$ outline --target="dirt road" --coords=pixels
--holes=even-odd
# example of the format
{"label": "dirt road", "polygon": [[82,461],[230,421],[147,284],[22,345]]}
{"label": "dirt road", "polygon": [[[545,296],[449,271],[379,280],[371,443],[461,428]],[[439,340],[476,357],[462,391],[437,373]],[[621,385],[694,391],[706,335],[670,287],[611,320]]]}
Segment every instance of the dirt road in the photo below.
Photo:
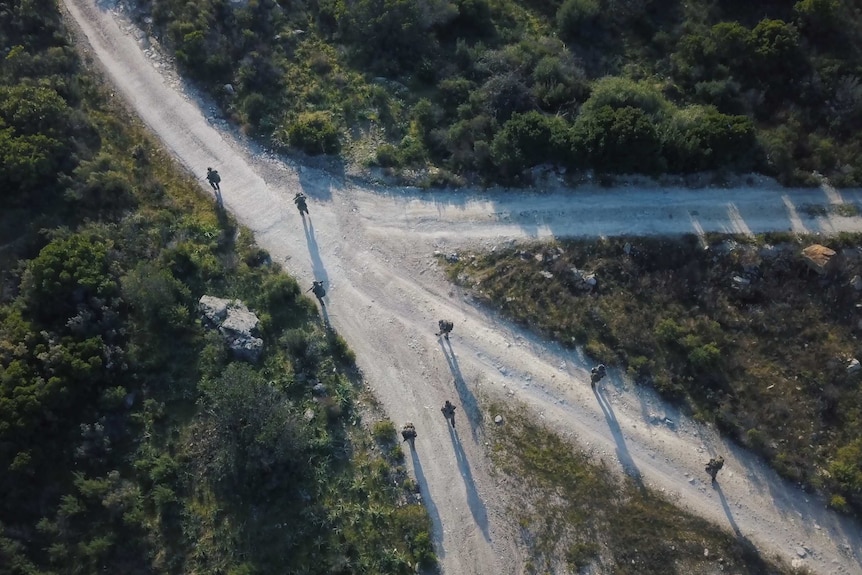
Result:
{"label": "dirt road", "polygon": [[[681,505],[747,537],[767,554],[794,560],[818,573],[862,574],[860,527],[827,512],[822,502],[787,484],[756,459],[664,405],[657,397],[636,388],[613,371],[599,399],[589,390],[587,365],[579,355],[538,339],[472,304],[470,297],[446,282],[434,260],[434,250],[450,253],[469,245],[489,248],[524,239],[567,235],[662,234],[788,230],[830,233],[862,230],[862,220],[814,209],[810,206],[862,202],[861,191],[752,189],[583,188],[517,192],[500,190],[477,193],[362,188],[326,173],[277,161],[208,121],[201,100],[183,91],[163,60],[140,47],[146,39],[116,14],[115,4],[94,4],[93,0],[63,0],[91,45],[90,51],[117,89],[180,162],[203,179],[207,165],[220,170],[223,204],[254,232],[258,242],[304,284],[323,279],[328,290],[326,316],[354,349],[367,381],[396,423],[412,419],[420,433],[410,459],[434,524],[435,544],[446,574],[520,574],[523,562],[512,526],[504,515],[505,493],[490,474],[482,443],[482,422],[465,420],[479,391],[526,402],[548,421],[557,423],[607,461],[618,461],[621,469],[641,475],[645,483],[670,495]],[[704,461],[715,452],[728,459],[717,490],[705,482]],[[457,403],[460,425],[452,435],[439,410],[446,398]],[[438,318],[453,319],[456,328],[448,345],[433,336]],[[309,195],[310,215],[301,220],[290,199],[298,189]]]}

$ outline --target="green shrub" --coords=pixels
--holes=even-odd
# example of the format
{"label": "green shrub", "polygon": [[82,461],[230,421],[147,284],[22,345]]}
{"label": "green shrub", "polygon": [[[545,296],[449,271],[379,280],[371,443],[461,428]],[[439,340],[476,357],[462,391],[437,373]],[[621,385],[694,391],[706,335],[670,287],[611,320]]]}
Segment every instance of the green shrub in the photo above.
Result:
{"label": "green shrub", "polygon": [[561,117],[544,115],[538,112],[529,112],[524,114],[515,114],[497,133],[491,145],[492,160],[508,175],[514,175],[527,168],[544,163],[555,163],[559,165],[570,164],[571,134],[569,125]]}
{"label": "green shrub", "polygon": [[573,146],[576,156],[583,158],[587,164],[599,171],[617,173],[654,173],[662,169],[664,162],[661,152],[662,143],[654,121],[643,109],[629,106],[616,108],[606,105],[597,109],[585,105],[575,122],[573,130]]}
{"label": "green shrub", "polygon": [[598,340],[592,339],[587,342],[584,347],[584,351],[589,357],[606,364],[611,364],[614,362],[615,356],[614,352],[606,345]]}
{"label": "green shrub", "polygon": [[733,166],[743,169],[753,168],[758,162],[759,156],[754,124],[749,118],[742,116],[731,116],[718,112],[714,107],[700,106],[692,106],[676,112],[670,120],[664,136],[663,155],[667,158],[669,170],[679,172],[693,172]]}
{"label": "green shrub", "polygon": [[312,155],[323,154],[332,154],[340,151],[339,130],[331,115],[326,112],[301,112],[295,120],[288,125],[287,130],[288,141],[290,145]]}
{"label": "green shrub", "polygon": [[393,145],[384,143],[379,146],[376,151],[376,163],[382,167],[397,167],[400,163],[400,158],[398,149]]}
{"label": "green shrub", "polygon": [[627,370],[628,375],[634,378],[650,375],[651,371],[652,371],[654,362],[645,356],[636,356],[629,358]]}
{"label": "green shrub", "polygon": [[598,0],[565,0],[556,13],[556,23],[558,35],[565,41],[585,44],[601,34],[597,27],[600,17],[600,5]]}
{"label": "green shrub", "polygon": [[679,342],[683,336],[685,332],[684,328],[671,318],[665,318],[659,322],[654,331],[655,335],[662,343],[675,344]]}
{"label": "green shrub", "polygon": [[844,513],[849,513],[849,507],[846,500],[843,496],[836,494],[831,497],[829,503],[829,507],[839,512]]}
{"label": "green shrub", "polygon": [[673,106],[657,88],[645,82],[638,82],[624,77],[610,76],[598,80],[593,84],[591,94],[582,107],[581,116],[589,117],[596,114],[605,107],[609,107],[615,110],[628,107],[635,108],[642,111],[652,119],[661,119],[673,113]]}
{"label": "green shrub", "polygon": [[714,367],[719,363],[721,356],[721,351],[713,342],[705,345],[699,346],[691,350],[688,356],[688,360],[691,366],[696,370],[702,372]]}
{"label": "green shrub", "polygon": [[834,458],[829,465],[829,472],[843,494],[862,501],[862,439],[857,439],[838,449]]}
{"label": "green shrub", "polygon": [[372,430],[372,435],[377,441],[386,443],[397,440],[396,431],[395,427],[391,420],[386,419],[374,423]]}

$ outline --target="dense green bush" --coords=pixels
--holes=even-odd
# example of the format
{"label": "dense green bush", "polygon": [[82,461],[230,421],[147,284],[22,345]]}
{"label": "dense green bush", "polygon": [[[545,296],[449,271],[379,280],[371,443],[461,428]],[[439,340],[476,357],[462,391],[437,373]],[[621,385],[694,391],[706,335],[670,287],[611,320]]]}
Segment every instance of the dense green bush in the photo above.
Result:
{"label": "dense green bush", "polygon": [[515,114],[496,134],[491,145],[491,159],[502,171],[504,175],[513,176],[532,166],[545,163],[562,165],[571,164],[571,128],[565,120],[556,116],[547,116],[537,112],[529,112],[525,114]]}
{"label": "dense green bush", "polygon": [[595,82],[592,87],[590,96],[582,106],[580,116],[588,116],[596,114],[605,107],[609,107],[614,110],[628,107],[640,110],[654,121],[663,119],[672,113],[673,107],[664,95],[654,87],[644,82],[636,82],[624,77],[605,77]]}
{"label": "dense green bush", "polygon": [[609,105],[596,109],[585,105],[584,109],[575,122],[573,130],[574,149],[577,157],[582,158],[586,164],[600,171],[620,173],[655,173],[665,167],[662,151],[661,137],[654,122],[643,109],[629,106],[614,108]]}
{"label": "dense green bush", "polygon": [[[332,0],[286,6],[270,1],[234,4],[218,0],[151,0],[154,25],[189,73],[212,89],[227,113],[251,134],[312,153],[334,153],[372,129],[386,136],[386,145],[375,162],[397,172],[451,173],[443,180],[492,182],[513,175],[489,160],[495,133],[514,115],[538,110],[575,124],[584,113],[592,123],[602,107],[641,109],[655,125],[664,147],[656,162],[619,161],[612,167],[603,155],[582,157],[579,167],[603,170],[762,170],[787,183],[811,183],[813,170],[850,186],[862,172],[857,135],[862,124],[862,98],[858,80],[862,46],[862,17],[837,0],[804,0],[769,4],[672,0],[663,3],[580,0],[474,0],[409,2],[405,0]],[[732,128],[722,135],[720,116],[702,115],[710,124],[702,130],[684,121],[667,127],[676,110],[688,110],[695,105],[711,106],[729,118]],[[13,51],[6,73],[63,65],[63,55],[44,63],[32,61]],[[325,113],[338,132],[337,146],[325,120],[301,122],[300,116]],[[38,174],[43,168],[35,161],[16,173]],[[736,154],[724,154],[736,140],[744,141]],[[39,146],[22,139],[14,144],[38,150]],[[233,84],[235,96],[222,89],[224,83]],[[752,140],[773,151],[761,154]]]}
{"label": "dense green bush", "polygon": [[457,12],[453,5],[437,0],[430,0],[421,4],[407,0],[358,0],[352,3],[341,0],[331,0],[324,4],[324,10],[334,18],[343,36],[349,41],[362,61],[372,69],[383,73],[396,73],[406,70],[415,70],[422,59],[434,50],[436,42],[431,27],[442,25],[454,18]]}
{"label": "dense green bush", "polygon": [[854,503],[857,508],[862,507],[862,439],[857,438],[836,451],[835,458],[829,463],[829,471],[839,491],[848,499]]}
{"label": "dense green bush", "polygon": [[340,149],[339,130],[331,115],[325,112],[303,112],[293,121],[286,128],[287,139],[290,145],[312,155],[337,153]]}
{"label": "dense green bush", "polygon": [[676,112],[668,123],[665,132],[665,144],[663,152],[670,170],[676,172],[692,172],[730,167],[742,170],[754,168],[760,164],[760,157],[754,124],[746,116],[731,116],[720,113],[714,108],[710,107],[693,106]]}
{"label": "dense green bush", "polygon": [[592,41],[601,36],[600,21],[601,7],[598,0],[564,0],[556,14],[556,26],[559,35],[564,41],[585,44]]}

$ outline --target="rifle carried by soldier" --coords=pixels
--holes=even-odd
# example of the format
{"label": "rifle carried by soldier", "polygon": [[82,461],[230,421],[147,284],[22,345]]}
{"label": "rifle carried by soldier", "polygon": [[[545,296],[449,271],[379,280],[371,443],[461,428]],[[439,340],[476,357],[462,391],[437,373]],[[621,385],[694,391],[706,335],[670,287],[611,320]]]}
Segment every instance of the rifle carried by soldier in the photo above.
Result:
{"label": "rifle carried by soldier", "polygon": [[711,458],[707,464],[705,470],[710,476],[713,483],[716,481],[716,477],[718,472],[722,469],[724,464],[724,459],[722,455],[717,458]]}
{"label": "rifle carried by soldier", "polygon": [[325,305],[322,298],[326,295],[326,291],[323,285],[323,282],[321,281],[314,280],[310,289],[305,292],[311,291],[315,295],[322,305]]}

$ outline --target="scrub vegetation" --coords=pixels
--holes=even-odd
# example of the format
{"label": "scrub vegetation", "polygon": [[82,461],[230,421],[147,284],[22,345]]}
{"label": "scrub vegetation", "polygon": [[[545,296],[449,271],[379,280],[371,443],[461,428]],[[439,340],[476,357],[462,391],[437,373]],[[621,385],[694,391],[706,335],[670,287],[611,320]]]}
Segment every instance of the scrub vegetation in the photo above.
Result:
{"label": "scrub vegetation", "polygon": [[[488,405],[488,411],[504,416],[505,425],[488,429],[492,456],[499,472],[505,474],[507,486],[521,496],[510,510],[520,528],[520,533],[531,554],[525,570],[528,574],[597,572],[624,575],[652,575],[703,573],[736,573],[742,575],[772,575],[807,572],[788,566],[777,558],[773,561],[761,557],[752,544],[737,530],[724,530],[682,510],[673,503],[671,494],[659,493],[643,485],[635,468],[623,475],[534,419],[524,407],[510,403]],[[725,506],[728,520],[735,527],[731,509]],[[717,484],[719,499],[724,497]]]}
{"label": "scrub vegetation", "polygon": [[823,174],[839,187],[862,184],[862,12],[851,2],[836,0],[774,0],[751,2],[732,0],[322,0],[318,2],[263,0],[136,0],[140,23],[173,53],[182,69],[216,97],[227,117],[276,148],[339,156],[352,165],[376,166],[424,186],[457,185],[465,182],[527,184],[534,166],[545,165],[570,172],[673,174],[763,172],[787,184],[814,185]]}
{"label": "scrub vegetation", "polygon": [[685,406],[699,419],[714,422],[723,432],[762,456],[786,478],[829,494],[831,506],[846,513],[862,513],[862,373],[851,364],[862,352],[858,342],[861,263],[858,236],[845,235],[825,242],[838,253],[824,276],[812,270],[802,257],[802,249],[818,239],[778,234],[753,238],[706,237],[707,250],[700,238],[627,238],[535,244],[475,254],[461,253],[457,262],[445,264],[452,279],[515,320],[565,344],[581,346],[593,359],[624,369],[637,385],[652,385],[667,398]]}
{"label": "scrub vegetation", "polygon": [[[67,37],[54,1],[5,2],[0,14],[0,120],[0,493],[0,574],[111,573],[412,573],[435,565],[426,510],[418,503],[391,426],[373,423],[379,416],[361,392],[360,378],[345,342],[319,319],[317,309],[237,224],[170,160],[126,111],[112,103],[94,75],[84,69]],[[260,317],[265,350],[257,365],[232,359],[220,334],[201,325],[196,304],[203,294],[240,299]]]}

